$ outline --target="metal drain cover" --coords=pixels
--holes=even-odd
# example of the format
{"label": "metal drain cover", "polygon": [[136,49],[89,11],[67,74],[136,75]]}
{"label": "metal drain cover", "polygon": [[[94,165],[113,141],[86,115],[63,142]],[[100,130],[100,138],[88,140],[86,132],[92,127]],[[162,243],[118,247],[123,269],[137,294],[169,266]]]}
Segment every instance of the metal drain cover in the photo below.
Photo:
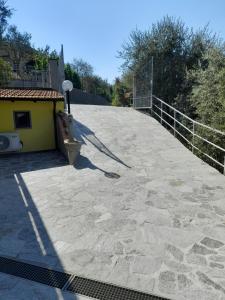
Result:
{"label": "metal drain cover", "polygon": [[21,262],[2,257],[0,257],[0,272],[12,275],[44,284],[61,289],[62,289],[70,277],[71,275],[65,273],[44,268],[26,263]]}
{"label": "metal drain cover", "polygon": [[120,177],[120,175],[116,173],[110,172],[105,172],[105,174],[104,175],[109,178],[115,179],[119,179]]}
{"label": "metal drain cover", "polygon": [[148,294],[141,292],[107,283],[102,282],[78,276],[73,277],[73,275],[57,271],[22,262],[10,259],[4,257],[0,257],[0,272],[15,276],[40,283],[61,289],[61,290],[82,295],[100,300],[170,300],[154,295]]}
{"label": "metal drain cover", "polygon": [[76,293],[90,297],[100,300],[168,300],[170,299],[163,298],[153,295],[148,294],[133,290],[117,286],[110,284],[89,279],[77,276],[73,280],[66,289],[71,292]]}

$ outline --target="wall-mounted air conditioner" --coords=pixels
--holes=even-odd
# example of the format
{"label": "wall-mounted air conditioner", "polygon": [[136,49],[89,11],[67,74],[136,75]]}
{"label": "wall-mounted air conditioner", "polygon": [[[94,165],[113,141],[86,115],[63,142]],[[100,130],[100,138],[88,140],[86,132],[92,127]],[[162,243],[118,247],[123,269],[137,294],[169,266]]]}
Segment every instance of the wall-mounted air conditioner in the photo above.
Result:
{"label": "wall-mounted air conditioner", "polygon": [[16,133],[0,133],[0,153],[11,152],[20,151],[22,148],[22,144],[20,140],[19,135]]}

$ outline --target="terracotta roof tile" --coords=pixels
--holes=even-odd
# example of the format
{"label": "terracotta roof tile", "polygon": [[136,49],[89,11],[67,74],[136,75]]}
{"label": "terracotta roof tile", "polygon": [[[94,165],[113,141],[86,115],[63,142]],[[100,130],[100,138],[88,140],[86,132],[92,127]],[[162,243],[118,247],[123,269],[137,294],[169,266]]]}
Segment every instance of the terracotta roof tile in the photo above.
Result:
{"label": "terracotta roof tile", "polygon": [[49,89],[31,89],[23,88],[25,89],[15,88],[0,88],[0,100],[11,100],[9,99],[18,100],[33,100],[31,99],[40,100],[60,100],[62,101],[64,99],[62,94],[57,91]]}

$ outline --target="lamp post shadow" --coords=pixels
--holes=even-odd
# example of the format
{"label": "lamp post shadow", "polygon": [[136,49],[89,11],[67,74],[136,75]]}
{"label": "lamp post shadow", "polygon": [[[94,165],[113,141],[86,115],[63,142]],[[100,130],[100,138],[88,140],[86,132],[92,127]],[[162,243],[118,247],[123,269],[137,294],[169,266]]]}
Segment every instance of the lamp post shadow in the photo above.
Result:
{"label": "lamp post shadow", "polygon": [[127,168],[132,168],[129,166],[114,154],[112,152],[95,134],[92,130],[82,123],[76,120],[74,120],[74,137],[80,142],[84,144],[86,144],[85,140],[86,140],[92,144],[95,148],[104,154],[118,163],[126,167]]}

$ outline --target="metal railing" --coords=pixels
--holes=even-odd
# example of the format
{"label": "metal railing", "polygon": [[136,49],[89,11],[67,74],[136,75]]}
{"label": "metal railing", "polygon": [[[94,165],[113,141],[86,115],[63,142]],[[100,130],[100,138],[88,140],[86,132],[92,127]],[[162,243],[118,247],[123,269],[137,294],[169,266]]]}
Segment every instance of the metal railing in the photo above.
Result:
{"label": "metal railing", "polygon": [[[218,166],[223,170],[223,174],[225,175],[225,149],[202,136],[200,134],[196,129],[197,125],[198,126],[203,129],[206,129],[215,134],[219,134],[220,136],[225,137],[225,132],[218,130],[206,125],[194,120],[189,117],[157,97],[153,95],[151,105],[152,116],[154,114],[159,117],[161,125],[165,124],[171,128],[174,135],[178,134],[191,147],[193,154],[195,149],[196,150],[212,162]],[[198,147],[195,141],[196,138],[209,145],[221,152],[224,160],[223,163],[210,155]],[[187,131],[191,138],[190,140],[180,132],[177,125],[180,125],[183,129]],[[185,120],[189,122],[191,126],[189,128],[183,123],[180,120],[181,116]],[[168,116],[166,121],[164,115]],[[172,125],[169,121],[169,119],[172,120]],[[158,112],[156,111],[158,108]]]}

